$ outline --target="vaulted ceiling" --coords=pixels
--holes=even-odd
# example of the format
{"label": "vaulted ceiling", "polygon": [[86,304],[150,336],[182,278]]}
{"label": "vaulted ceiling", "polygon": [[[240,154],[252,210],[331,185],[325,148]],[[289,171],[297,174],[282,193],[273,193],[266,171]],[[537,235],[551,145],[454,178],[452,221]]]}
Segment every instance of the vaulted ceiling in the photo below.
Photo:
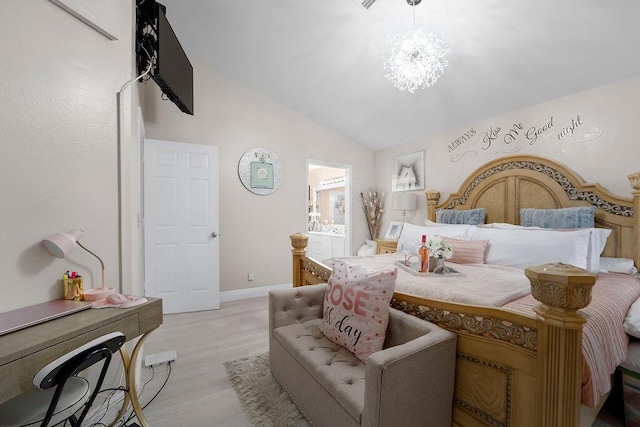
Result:
{"label": "vaulted ceiling", "polygon": [[415,8],[417,27],[435,30],[445,34],[450,46],[449,63],[444,74],[433,87],[419,90],[412,94],[395,89],[384,76],[383,57],[389,35],[409,30],[413,24],[413,10],[406,0],[376,0],[368,10],[355,0],[160,0],[167,8],[167,17],[189,57],[212,67],[231,78],[249,86],[352,140],[375,150],[410,141],[415,138],[631,77],[640,75],[640,0],[423,0]]}

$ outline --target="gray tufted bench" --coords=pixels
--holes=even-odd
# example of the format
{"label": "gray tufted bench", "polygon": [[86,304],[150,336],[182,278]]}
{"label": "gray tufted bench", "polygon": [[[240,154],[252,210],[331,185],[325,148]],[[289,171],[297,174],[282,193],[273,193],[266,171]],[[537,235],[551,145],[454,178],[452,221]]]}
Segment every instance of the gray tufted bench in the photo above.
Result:
{"label": "gray tufted bench", "polygon": [[327,339],[319,330],[322,319],[322,306],[326,284],[322,284],[269,292],[270,362],[272,372],[311,422],[317,426],[397,426],[426,425],[435,427],[451,425],[451,417],[454,381],[456,335],[433,324],[391,308],[384,349],[371,355],[365,364],[347,350]]}

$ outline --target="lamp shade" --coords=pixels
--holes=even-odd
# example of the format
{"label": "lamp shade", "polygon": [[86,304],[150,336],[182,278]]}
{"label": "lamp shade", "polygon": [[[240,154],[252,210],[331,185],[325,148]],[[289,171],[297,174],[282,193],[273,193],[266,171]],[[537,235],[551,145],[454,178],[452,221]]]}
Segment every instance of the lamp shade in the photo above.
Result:
{"label": "lamp shade", "polygon": [[415,211],[417,208],[417,196],[415,193],[405,192],[397,192],[392,194],[392,210],[411,211]]}
{"label": "lamp shade", "polygon": [[59,258],[63,258],[76,248],[77,242],[83,235],[83,230],[74,229],[67,233],[55,233],[42,241],[43,246],[50,254]]}

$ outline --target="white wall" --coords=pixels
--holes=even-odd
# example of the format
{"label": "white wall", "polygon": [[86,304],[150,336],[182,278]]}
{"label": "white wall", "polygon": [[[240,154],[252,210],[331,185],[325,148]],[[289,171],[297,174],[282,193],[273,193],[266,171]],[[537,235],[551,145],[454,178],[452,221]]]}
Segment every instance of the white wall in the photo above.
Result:
{"label": "white wall", "polygon": [[[306,229],[307,198],[306,177],[306,159],[311,159],[352,165],[353,183],[352,213],[353,236],[352,248],[354,252],[364,241],[368,234],[363,213],[357,195],[372,186],[374,178],[373,170],[374,152],[355,144],[247,87],[225,77],[211,68],[192,60],[194,68],[194,80],[195,116],[187,116],[169,101],[161,101],[159,88],[152,81],[145,86],[144,109],[145,126],[148,138],[218,146],[220,150],[220,266],[221,291],[228,291],[276,284],[291,283],[291,259],[289,235]],[[266,147],[276,152],[284,165],[284,183],[273,193],[266,196],[255,195],[244,188],[238,177],[237,165],[243,153],[253,147]],[[247,273],[255,274],[255,282],[247,282]]]}
{"label": "white wall", "polygon": [[[0,157],[0,192],[3,200],[0,206],[0,222],[2,229],[0,250],[0,312],[62,297],[60,278],[66,269],[79,271],[85,278],[85,288],[100,282],[99,261],[79,248],[64,260],[51,257],[40,245],[42,239],[55,232],[81,228],[86,231],[82,243],[102,257],[106,265],[108,285],[117,287],[119,271],[118,186],[116,114],[116,94],[122,85],[132,77],[133,33],[133,0],[117,0],[118,40],[113,42],[48,0],[3,0],[0,16]],[[130,136],[136,132],[131,117],[138,98],[129,91],[123,99],[123,132],[125,136],[125,155],[129,155]],[[130,224],[130,186],[125,182],[125,223]],[[135,267],[128,266],[125,273],[128,278],[136,277]],[[128,161],[124,167],[125,180],[130,173]],[[134,287],[129,278],[124,290]]]}
{"label": "white wall", "polygon": [[[443,202],[451,192],[455,192],[470,173],[490,160],[510,154],[533,154],[553,159],[571,168],[589,182],[597,182],[613,193],[630,198],[631,190],[627,176],[632,173],[640,171],[640,145],[638,139],[640,131],[640,76],[512,112],[485,120],[473,122],[438,134],[421,137],[412,142],[376,152],[376,186],[390,191],[394,165],[394,157],[425,149],[425,190],[434,189],[440,191]],[[426,215],[426,199],[422,190],[419,194],[419,211],[407,215],[407,222],[422,223]],[[400,212],[392,212],[385,218],[384,231],[389,220],[400,220]],[[495,140],[489,141],[487,135],[497,130]],[[574,134],[568,135],[573,122]],[[518,132],[511,132],[512,138],[506,135],[514,129]],[[538,130],[540,135],[534,138]]]}

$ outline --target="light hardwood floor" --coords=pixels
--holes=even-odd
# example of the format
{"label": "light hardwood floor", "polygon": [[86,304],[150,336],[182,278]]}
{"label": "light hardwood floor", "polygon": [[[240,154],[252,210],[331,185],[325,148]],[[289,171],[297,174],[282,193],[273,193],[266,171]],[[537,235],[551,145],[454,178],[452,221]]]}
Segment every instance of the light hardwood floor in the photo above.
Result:
{"label": "light hardwood floor", "polygon": [[[164,316],[164,324],[150,335],[145,345],[145,355],[176,349],[178,359],[172,363],[170,378],[165,388],[144,411],[147,420],[153,427],[200,426],[251,426],[243,413],[235,393],[228,381],[223,362],[268,351],[268,303],[267,296],[222,304],[221,310],[168,315]],[[143,404],[151,398],[166,376],[166,366],[156,367],[156,375],[141,399]]]}
{"label": "light hardwood floor", "polygon": [[[244,415],[236,395],[227,378],[223,362],[268,351],[268,297],[263,297],[221,304],[221,310],[169,315],[165,315],[163,325],[148,338],[145,347],[145,355],[171,350],[177,351],[177,360],[171,365],[172,371],[166,386],[144,411],[150,425],[154,427],[200,426],[243,427],[251,425]],[[165,365],[155,368],[155,376],[142,393],[141,401],[144,405],[156,392],[166,377],[168,369]],[[594,426],[603,427],[624,426],[619,414],[605,413],[600,414]],[[143,382],[150,377],[150,369],[143,368]]]}

